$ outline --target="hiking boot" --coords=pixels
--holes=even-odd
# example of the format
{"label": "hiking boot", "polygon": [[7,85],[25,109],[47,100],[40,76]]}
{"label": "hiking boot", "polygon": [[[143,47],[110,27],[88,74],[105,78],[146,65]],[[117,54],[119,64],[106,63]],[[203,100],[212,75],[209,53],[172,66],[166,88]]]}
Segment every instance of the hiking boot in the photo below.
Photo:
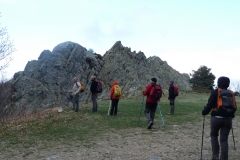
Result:
{"label": "hiking boot", "polygon": [[148,129],[152,129],[153,122],[151,121],[149,121],[148,128]]}

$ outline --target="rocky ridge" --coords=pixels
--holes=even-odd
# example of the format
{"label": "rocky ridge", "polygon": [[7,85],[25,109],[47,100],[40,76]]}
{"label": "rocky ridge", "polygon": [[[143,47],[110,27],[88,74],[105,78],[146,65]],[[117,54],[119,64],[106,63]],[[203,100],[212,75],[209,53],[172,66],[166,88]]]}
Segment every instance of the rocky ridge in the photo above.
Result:
{"label": "rocky ridge", "polygon": [[33,60],[28,62],[24,70],[16,73],[11,81],[12,87],[11,103],[4,110],[14,110],[19,112],[24,110],[27,113],[31,113],[51,108],[59,105],[64,106],[68,106],[70,101],[69,101],[67,91],[72,88],[73,83],[72,78],[76,76],[79,80],[85,84],[86,90],[81,94],[80,103],[88,103],[90,99],[90,87],[91,83],[90,79],[91,75],[96,75],[98,80],[103,81],[103,92],[99,95],[99,99],[109,99],[109,90],[113,80],[117,80],[123,91],[123,97],[131,98],[140,95],[145,87],[150,81],[151,77],[156,77],[163,88],[168,89],[168,84],[167,83],[170,79],[174,80],[176,85],[182,90],[190,90],[190,85],[188,81],[191,78],[186,74],[181,74],[170,66],[166,62],[155,56],[147,58],[142,51],[137,52],[131,52],[131,48],[123,46],[119,40],[102,56],[98,54],[87,51],[87,49],[76,43],[68,41],[56,46],[53,51],[45,50],[39,56],[38,60]]}

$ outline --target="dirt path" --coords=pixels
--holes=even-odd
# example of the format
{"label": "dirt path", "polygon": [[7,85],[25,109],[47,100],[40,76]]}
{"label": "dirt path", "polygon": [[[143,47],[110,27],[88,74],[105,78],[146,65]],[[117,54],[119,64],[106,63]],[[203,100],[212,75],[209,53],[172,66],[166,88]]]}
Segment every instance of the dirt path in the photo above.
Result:
{"label": "dirt path", "polygon": [[[102,137],[97,137],[90,142],[70,142],[66,144],[61,144],[60,142],[54,143],[54,147],[37,149],[41,147],[41,142],[36,147],[24,150],[24,147],[18,150],[9,148],[5,155],[0,155],[0,159],[19,160],[67,160],[199,160],[201,153],[202,125],[200,121],[196,126],[189,123],[181,125],[174,125],[172,130],[167,131],[166,129],[154,129],[150,131],[144,128],[131,129],[118,131],[118,132],[105,133]],[[240,135],[239,137],[240,129],[240,117],[236,117],[233,122],[234,130],[234,135],[237,151],[233,151],[233,145],[232,132],[229,137],[229,160],[239,160],[240,154],[239,147]],[[209,132],[209,119],[205,119],[205,129],[203,147],[203,159],[207,160],[211,160],[211,150]]]}

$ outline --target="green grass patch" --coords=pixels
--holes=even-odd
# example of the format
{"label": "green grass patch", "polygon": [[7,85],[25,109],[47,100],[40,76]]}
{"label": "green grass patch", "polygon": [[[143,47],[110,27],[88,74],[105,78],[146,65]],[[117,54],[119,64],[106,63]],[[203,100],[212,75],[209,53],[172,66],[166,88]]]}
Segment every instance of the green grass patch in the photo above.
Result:
{"label": "green grass patch", "polygon": [[[94,137],[98,137],[102,134],[110,132],[115,132],[122,129],[132,129],[140,127],[141,128],[146,129],[147,125],[147,121],[144,115],[145,101],[146,97],[144,97],[144,101],[142,101],[142,97],[135,99],[120,99],[118,112],[117,116],[109,116],[107,115],[109,107],[109,100],[99,101],[99,111],[94,113],[91,112],[91,108],[92,104],[83,105],[78,113],[70,111],[71,106],[60,113],[42,113],[33,118],[26,121],[21,121],[1,122],[0,125],[1,129],[0,136],[1,145],[0,149],[0,153],[6,150],[4,149],[19,146],[17,147],[29,148],[40,143],[43,144],[39,148],[45,149],[52,146],[49,142],[56,142],[68,145],[71,145],[71,141],[90,141]],[[169,102],[166,97],[161,97],[160,107],[164,122],[166,127],[163,127],[160,115],[160,110],[157,109],[155,117],[155,121],[154,125],[156,128],[160,128],[164,130],[171,130],[173,125],[180,125],[186,123],[194,123],[202,121],[202,117],[201,112],[206,104],[209,96],[209,94],[199,93],[182,93],[176,98],[175,105],[175,115],[168,115],[170,108]],[[240,102],[240,97],[236,97],[238,105]],[[237,111],[235,116],[239,116],[239,112]],[[31,151],[24,154],[27,155],[31,154]],[[139,115],[142,109],[141,116]],[[139,121],[139,116],[140,118],[140,124]]]}

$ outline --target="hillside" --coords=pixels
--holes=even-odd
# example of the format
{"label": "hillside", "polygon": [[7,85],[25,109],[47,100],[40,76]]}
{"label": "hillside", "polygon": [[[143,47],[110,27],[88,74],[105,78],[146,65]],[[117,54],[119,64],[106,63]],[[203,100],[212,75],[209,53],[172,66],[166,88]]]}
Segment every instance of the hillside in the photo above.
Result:
{"label": "hillside", "polygon": [[[109,101],[105,100],[99,102],[99,111],[96,113],[91,113],[91,104],[82,104],[78,113],[70,111],[70,108],[64,110],[64,112],[58,113],[57,110],[49,110],[42,113],[37,113],[27,116],[23,116],[11,121],[0,122],[1,131],[0,134],[0,159],[17,160],[30,160],[34,159],[45,160],[52,160],[69,159],[73,160],[86,159],[121,159],[125,160],[132,159],[162,159],[177,160],[200,159],[203,124],[203,117],[201,114],[203,107],[207,102],[209,94],[189,93],[182,93],[176,100],[176,109],[174,115],[168,115],[169,109],[169,102],[165,96],[161,98],[160,107],[164,120],[165,128],[158,109],[156,113],[154,125],[152,130],[147,130],[147,121],[143,114],[140,118],[140,112],[142,105],[142,96],[135,99],[121,99],[119,103],[119,111],[117,116],[107,116]],[[207,115],[204,124],[203,159],[211,159],[211,146],[209,137],[210,129],[210,115]],[[233,133],[238,151],[240,138],[239,134],[240,130],[240,115],[238,110],[233,121]],[[238,160],[240,155],[239,152],[233,149],[234,145],[233,140],[232,133],[229,134],[229,159],[234,160]],[[237,104],[240,104],[240,99],[236,96]]]}

